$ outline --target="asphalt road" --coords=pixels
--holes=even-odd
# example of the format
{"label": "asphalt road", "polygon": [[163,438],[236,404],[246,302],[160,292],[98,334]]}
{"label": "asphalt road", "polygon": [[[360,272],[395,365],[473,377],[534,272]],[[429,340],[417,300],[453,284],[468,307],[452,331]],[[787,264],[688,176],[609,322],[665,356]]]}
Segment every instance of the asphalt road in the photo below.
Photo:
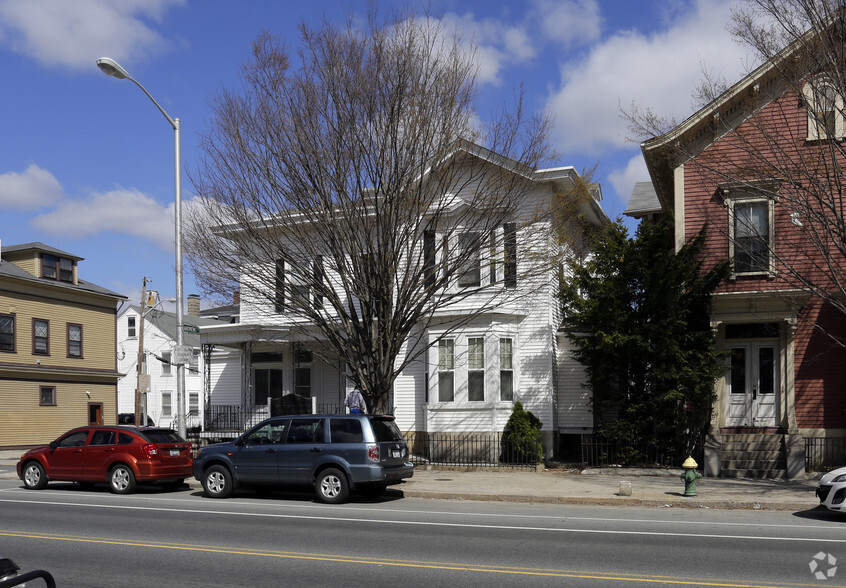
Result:
{"label": "asphalt road", "polygon": [[41,491],[25,491],[16,480],[0,480],[0,557],[11,557],[23,570],[46,569],[54,575],[58,586],[451,586],[747,586],[846,585],[846,568],[832,571],[838,560],[846,564],[846,519],[818,509],[799,512],[694,510],[448,501],[404,498],[356,499],[347,505],[331,506],[316,504],[310,494],[245,494],[230,500],[211,500],[188,488],[174,493],[148,487],[131,496],[112,496],[104,487],[85,491],[71,484],[56,483]]}

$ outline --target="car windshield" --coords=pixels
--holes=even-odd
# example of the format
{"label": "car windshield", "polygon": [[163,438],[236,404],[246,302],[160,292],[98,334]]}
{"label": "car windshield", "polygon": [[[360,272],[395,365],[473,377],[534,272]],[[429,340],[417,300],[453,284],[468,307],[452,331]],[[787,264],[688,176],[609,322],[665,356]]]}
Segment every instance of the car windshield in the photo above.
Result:
{"label": "car windshield", "polygon": [[147,429],[138,433],[150,442],[159,444],[172,443],[184,443],[185,441],[175,431],[168,429],[154,429],[156,430]]}
{"label": "car windshield", "polygon": [[370,420],[372,429],[377,442],[384,442],[403,441],[402,435],[398,428],[392,419],[382,418],[371,418]]}

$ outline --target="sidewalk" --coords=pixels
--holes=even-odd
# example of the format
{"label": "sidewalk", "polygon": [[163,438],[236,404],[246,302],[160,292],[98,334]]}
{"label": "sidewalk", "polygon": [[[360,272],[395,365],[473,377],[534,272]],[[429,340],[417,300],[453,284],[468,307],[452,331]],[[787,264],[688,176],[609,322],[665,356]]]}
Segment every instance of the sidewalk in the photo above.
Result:
{"label": "sidewalk", "polygon": [[[466,471],[420,467],[415,469],[414,477],[401,485],[392,487],[391,492],[400,491],[407,497],[514,502],[688,508],[784,510],[797,511],[811,510],[819,504],[814,492],[817,484],[816,480],[785,481],[742,479],[702,478],[697,483],[697,497],[683,497],[684,484],[679,477],[682,470],[634,469],[621,468],[577,470],[513,471]],[[0,451],[0,479],[16,480],[15,465],[22,451]],[[189,485],[195,489],[201,488],[197,480],[189,479]],[[627,483],[631,484],[631,496],[624,495]]]}

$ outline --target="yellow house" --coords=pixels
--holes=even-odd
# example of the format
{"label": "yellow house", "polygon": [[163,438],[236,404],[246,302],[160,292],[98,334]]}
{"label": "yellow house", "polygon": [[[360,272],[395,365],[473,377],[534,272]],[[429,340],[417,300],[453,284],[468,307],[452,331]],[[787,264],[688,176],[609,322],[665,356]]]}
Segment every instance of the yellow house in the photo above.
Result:
{"label": "yellow house", "polygon": [[38,242],[0,247],[0,449],[19,448],[47,443],[68,429],[86,424],[115,424],[117,411],[117,381],[121,375],[117,370],[116,343],[116,316],[118,303],[126,297],[78,278],[78,263],[81,258]]}

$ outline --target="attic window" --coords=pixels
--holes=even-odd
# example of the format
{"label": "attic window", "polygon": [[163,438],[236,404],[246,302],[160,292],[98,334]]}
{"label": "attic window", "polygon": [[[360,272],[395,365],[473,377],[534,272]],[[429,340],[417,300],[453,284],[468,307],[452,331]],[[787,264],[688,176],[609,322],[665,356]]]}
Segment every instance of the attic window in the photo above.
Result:
{"label": "attic window", "polygon": [[74,263],[72,259],[60,257],[44,253],[41,258],[42,264],[41,275],[43,278],[52,279],[64,282],[73,283],[73,271]]}
{"label": "attic window", "polygon": [[807,140],[842,139],[844,135],[844,103],[843,98],[837,90],[826,77],[819,77],[805,84],[803,91],[808,110],[808,133]]}

